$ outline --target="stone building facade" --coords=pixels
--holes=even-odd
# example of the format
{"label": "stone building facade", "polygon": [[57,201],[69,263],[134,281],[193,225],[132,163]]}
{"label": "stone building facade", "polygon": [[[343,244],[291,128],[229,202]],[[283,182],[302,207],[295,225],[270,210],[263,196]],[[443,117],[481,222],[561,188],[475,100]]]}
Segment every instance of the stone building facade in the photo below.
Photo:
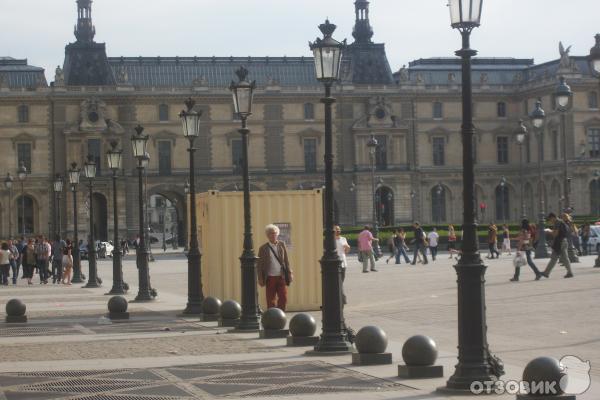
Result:
{"label": "stone building facade", "polygon": [[[249,118],[251,182],[253,190],[286,190],[309,189],[323,185],[324,117],[320,99],[324,90],[315,79],[312,57],[107,57],[106,46],[95,42],[91,0],[77,0],[76,42],[66,45],[64,66],[57,68],[54,81],[47,84],[43,69],[27,65],[27,61],[0,57],[0,153],[0,170],[16,176],[12,192],[0,196],[2,236],[25,231],[47,233],[56,231],[59,209],[61,230],[69,235],[73,232],[72,193],[64,192],[59,203],[53,194],[51,180],[57,173],[65,176],[72,161],[81,166],[90,153],[99,165],[99,175],[94,184],[95,232],[100,239],[112,237],[112,185],[105,154],[112,140],[118,140],[124,151],[124,169],[117,184],[122,236],[134,236],[137,229],[137,179],[130,141],[134,126],[141,124],[149,135],[150,164],[146,176],[148,196],[162,195],[175,207],[181,241],[186,226],[184,185],[188,176],[188,142],[182,135],[178,115],[187,97],[193,97],[202,113],[202,134],[196,142],[197,184],[200,190],[241,190],[239,120],[235,117],[228,87],[236,69],[244,65],[258,84],[253,115]],[[454,58],[419,59],[392,74],[383,44],[373,43],[368,1],[356,0],[354,40],[345,53],[340,83],[333,89],[337,100],[334,112],[335,191],[337,220],[346,225],[371,222],[374,202],[382,225],[391,225],[415,220],[440,223],[458,222],[462,219],[460,62]],[[558,209],[562,191],[563,151],[569,156],[572,204],[578,214],[600,214],[600,181],[593,172],[600,169],[600,112],[598,108],[598,77],[593,76],[586,57],[571,56],[562,49],[561,59],[536,66],[532,60],[506,59],[475,59],[473,68],[476,136],[477,202],[484,206],[481,220],[515,220],[521,216],[520,161],[516,133],[519,118],[525,120],[539,97],[549,117],[544,132],[543,180],[545,211]],[[526,215],[538,213],[537,138],[531,131],[523,147],[523,200]],[[558,111],[554,110],[552,96],[559,76],[565,76],[573,91],[573,106],[566,114],[567,147],[563,150]],[[84,180],[78,189],[80,233],[86,235],[88,195]],[[376,197],[372,190],[371,157],[366,145],[372,135],[379,141],[374,158]],[[22,161],[31,172],[23,182],[24,200],[16,172]]]}

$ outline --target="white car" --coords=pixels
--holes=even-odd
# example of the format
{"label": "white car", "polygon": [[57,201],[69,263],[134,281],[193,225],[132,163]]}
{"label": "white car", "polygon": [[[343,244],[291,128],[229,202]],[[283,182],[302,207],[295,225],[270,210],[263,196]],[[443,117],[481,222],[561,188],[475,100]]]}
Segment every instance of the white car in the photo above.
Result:
{"label": "white car", "polygon": [[97,246],[97,251],[99,259],[100,258],[112,257],[114,249],[114,245],[110,242],[106,242],[98,241],[96,242]]}
{"label": "white car", "polygon": [[590,236],[588,242],[588,249],[593,253],[595,250],[596,254],[600,254],[600,225],[590,225]]}

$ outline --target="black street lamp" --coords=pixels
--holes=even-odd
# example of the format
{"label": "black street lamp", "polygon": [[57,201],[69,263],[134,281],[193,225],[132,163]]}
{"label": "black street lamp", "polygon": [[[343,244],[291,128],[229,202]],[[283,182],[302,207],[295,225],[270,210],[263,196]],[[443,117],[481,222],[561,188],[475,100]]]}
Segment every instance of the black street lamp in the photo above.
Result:
{"label": "black street lamp", "polygon": [[556,107],[560,113],[561,120],[562,140],[563,163],[564,165],[563,171],[564,199],[564,211],[570,213],[571,211],[570,195],[568,169],[567,141],[566,124],[566,113],[568,110],[571,100],[573,94],[569,86],[565,83],[565,78],[561,75],[559,84],[557,87],[555,93],[555,99]]}
{"label": "black street lamp", "polygon": [[257,279],[256,267],[257,259],[253,247],[253,243],[251,219],[251,209],[249,179],[248,150],[248,136],[250,131],[247,127],[247,119],[252,113],[253,94],[256,84],[247,80],[248,70],[242,67],[236,71],[239,81],[231,83],[230,88],[232,93],[235,112],[241,119],[241,128],[239,132],[242,137],[242,164],[243,186],[244,218],[244,233],[243,252],[240,258],[241,263],[242,295],[242,313],[237,330],[259,330],[260,312],[258,302]]}
{"label": "black street lamp", "polygon": [[520,188],[521,210],[521,218],[524,219],[527,215],[525,202],[524,195],[523,167],[523,145],[527,136],[527,129],[524,124],[522,119],[518,121],[519,125],[518,129],[516,133],[516,137],[517,143],[519,147],[519,174]]}
{"label": "black street lamp", "polygon": [[[375,169],[376,153],[378,142],[373,134],[367,143],[367,146],[369,151],[371,171],[372,200],[372,214],[373,232],[373,236],[378,239],[379,232],[379,228],[377,218],[377,191],[375,179]],[[374,242],[373,249],[375,253],[376,257],[381,257],[381,249],[378,240]]]}
{"label": "black street lamp", "polygon": [[416,191],[411,189],[410,193],[411,203],[411,208],[412,220],[414,221],[416,221],[420,218],[417,218],[416,211],[416,195],[417,195]]}
{"label": "black street lamp", "polygon": [[543,178],[542,157],[544,146],[544,132],[545,112],[541,106],[541,101],[538,100],[535,107],[530,116],[531,121],[538,135],[538,195],[539,207],[537,233],[538,241],[535,251],[535,257],[540,259],[549,257],[546,246],[545,223],[545,207]]}
{"label": "black street lamp", "polygon": [[462,36],[462,49],[455,54],[462,58],[462,101],[463,115],[462,119],[463,171],[463,239],[462,254],[455,267],[458,277],[458,363],[453,374],[447,382],[445,390],[453,391],[468,392],[473,382],[495,381],[504,372],[490,352],[487,340],[487,331],[485,297],[485,268],[478,249],[475,196],[474,162],[473,155],[473,139],[474,131],[472,111],[472,86],[471,59],[478,53],[470,47],[470,32],[480,25],[481,12],[483,0],[449,0],[452,27],[459,30]]}
{"label": "black street lamp", "polygon": [[[596,182],[596,187],[600,188],[600,170],[596,170],[594,174]],[[594,267],[596,268],[600,268],[600,252],[599,250],[598,254],[597,258],[596,258]],[[600,70],[600,66],[599,64],[599,68]],[[599,41],[600,43],[600,38]]]}
{"label": "black street lamp", "polygon": [[21,185],[21,209],[22,213],[21,224],[21,236],[25,236],[25,209],[24,186],[24,182],[28,174],[28,171],[23,161],[22,161],[18,169],[17,174],[19,180]]}
{"label": "black street lamp", "polygon": [[95,288],[100,287],[97,277],[96,247],[94,231],[93,184],[93,180],[95,179],[97,170],[96,168],[96,164],[92,155],[88,155],[88,160],[85,162],[83,170],[84,176],[88,179],[89,189],[89,230],[90,228],[88,246],[88,260],[89,268],[88,283],[83,287],[88,288]]}
{"label": "black street lamp", "polygon": [[122,167],[122,150],[117,149],[118,142],[114,140],[110,142],[111,148],[107,152],[107,160],[109,168],[111,169],[113,173],[112,177],[113,189],[113,240],[114,244],[113,255],[113,284],[109,294],[123,294],[126,292],[124,287],[123,280],[122,263],[121,258],[122,254],[120,246],[119,233],[118,211],[117,196],[117,179]]}
{"label": "black street lamp", "polygon": [[331,87],[339,78],[343,50],[346,42],[339,42],[331,37],[337,27],[327,20],[319,28],[324,38],[317,38],[314,43],[309,44],[310,48],[314,55],[316,79],[324,85],[326,95],[320,100],[324,104],[325,126],[325,153],[324,157],[325,171],[325,194],[324,211],[325,215],[324,244],[324,252],[321,260],[322,286],[322,334],[312,353],[317,354],[330,353],[339,354],[351,351],[352,346],[348,341],[347,332],[343,313],[341,263],[336,250],[334,224],[333,164],[332,106],[336,101],[331,94]]}
{"label": "black street lamp", "polygon": [[57,214],[56,231],[56,235],[60,238],[62,237],[61,226],[61,217],[60,208],[61,194],[63,190],[64,182],[63,178],[60,174],[56,174],[56,177],[53,185],[54,187],[54,191],[56,195],[56,210]]}
{"label": "black street lamp", "polygon": [[507,183],[506,177],[502,175],[500,183],[501,193],[501,210],[502,214],[503,224],[506,224],[507,220],[507,218],[508,210],[506,209],[507,193],[508,188],[506,187]]}
{"label": "black street lamp", "polygon": [[199,136],[200,128],[200,120],[202,111],[194,111],[195,101],[190,98],[185,103],[187,110],[183,110],[179,115],[181,120],[183,132],[184,136],[189,140],[189,185],[190,233],[187,257],[188,259],[188,299],[186,307],[182,313],[186,315],[201,315],[202,311],[201,306],[204,299],[202,286],[201,259],[202,255],[199,248],[197,229],[196,198],[195,178],[194,155],[195,151],[194,144],[195,139]]}
{"label": "black street lamp", "polygon": [[78,221],[77,198],[77,186],[79,183],[81,170],[77,167],[77,163],[73,162],[68,172],[69,180],[73,197],[73,229],[74,233],[73,250],[73,276],[72,283],[83,283],[84,281],[82,278],[79,248],[78,229]]}
{"label": "black street lamp", "polygon": [[7,175],[4,181],[5,186],[8,191],[8,219],[9,227],[8,234],[9,240],[12,236],[12,203],[12,189],[14,181],[14,179],[9,172]]}
{"label": "black street lamp", "polygon": [[144,188],[143,184],[144,158],[147,158],[147,142],[149,137],[143,133],[144,129],[140,124],[135,129],[136,134],[132,135],[131,139],[134,157],[138,160],[138,197],[139,219],[139,243],[136,254],[136,262],[139,276],[138,293],[134,301],[148,301],[153,300],[150,285],[148,254],[146,247],[146,238],[144,220]]}

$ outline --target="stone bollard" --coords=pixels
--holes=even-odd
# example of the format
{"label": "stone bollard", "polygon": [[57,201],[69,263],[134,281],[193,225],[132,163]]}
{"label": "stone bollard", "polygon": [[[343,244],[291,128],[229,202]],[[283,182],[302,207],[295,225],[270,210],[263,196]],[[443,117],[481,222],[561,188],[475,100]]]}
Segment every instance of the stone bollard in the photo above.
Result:
{"label": "stone bollard", "polygon": [[6,304],[6,313],[7,315],[5,319],[6,323],[27,323],[26,309],[26,305],[19,299],[10,299]]}
{"label": "stone bollard", "polygon": [[388,339],[386,334],[381,328],[374,326],[366,326],[361,328],[356,335],[354,343],[358,353],[352,353],[352,364],[361,366],[368,365],[377,365],[392,364],[392,353],[385,353],[388,343]]}
{"label": "stone bollard", "polygon": [[270,308],[264,312],[261,319],[261,323],[263,327],[263,329],[259,331],[259,337],[263,339],[286,338],[289,333],[289,329],[284,329],[286,324],[287,320],[285,313],[280,309],[276,308]]}
{"label": "stone bollard", "polygon": [[127,312],[128,306],[128,301],[122,296],[114,296],[109,299],[108,304],[108,308],[109,312],[107,317],[112,320],[125,320],[129,319],[129,312]]}
{"label": "stone bollard", "polygon": [[526,389],[526,393],[517,394],[516,400],[548,400],[552,399],[567,400],[576,400],[576,395],[563,394],[568,382],[568,378],[565,369],[558,359],[550,357],[538,357],[528,363],[523,372],[522,384]]}
{"label": "stone bollard", "polygon": [[315,319],[312,315],[304,313],[300,313],[291,318],[289,325],[289,329],[291,336],[287,336],[287,346],[313,346],[317,344],[319,340],[319,336],[314,336],[317,328]]}
{"label": "stone bollard", "polygon": [[436,378],[443,377],[443,367],[438,365],[434,365],[437,359],[438,353],[437,346],[433,339],[423,335],[416,335],[408,339],[403,346],[402,351],[402,356],[406,365],[398,365],[398,376],[401,378],[413,379],[426,378]]}
{"label": "stone bollard", "polygon": [[203,321],[218,321],[220,316],[220,310],[222,303],[218,298],[209,296],[204,299],[201,306],[202,310],[202,314],[201,319]]}
{"label": "stone bollard", "polygon": [[239,323],[240,318],[242,311],[241,305],[233,300],[228,300],[223,302],[220,309],[220,316],[218,324],[219,327],[236,327]]}

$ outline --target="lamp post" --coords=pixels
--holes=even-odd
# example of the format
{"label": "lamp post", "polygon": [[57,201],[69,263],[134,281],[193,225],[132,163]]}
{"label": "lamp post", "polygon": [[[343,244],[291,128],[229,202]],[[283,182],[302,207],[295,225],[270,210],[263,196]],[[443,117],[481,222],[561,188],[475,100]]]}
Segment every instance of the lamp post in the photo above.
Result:
{"label": "lamp post", "polygon": [[166,224],[167,206],[166,199],[164,202],[161,210],[162,214],[162,244],[163,252],[166,252],[167,247],[166,244]]}
{"label": "lamp post", "polygon": [[78,229],[78,221],[77,198],[77,186],[79,183],[81,170],[77,167],[77,163],[73,162],[68,172],[69,180],[73,197],[73,229],[74,233],[73,252],[73,273],[74,271],[72,282],[75,283],[81,283],[85,281],[82,278],[79,248]]}
{"label": "lamp post", "polygon": [[21,236],[25,236],[25,209],[24,186],[24,182],[28,174],[28,171],[23,161],[22,161],[18,169],[17,174],[19,180],[21,185],[21,209],[22,213],[21,224]]}
{"label": "lamp post", "polygon": [[562,140],[563,163],[564,165],[563,171],[564,199],[564,211],[568,213],[571,211],[568,169],[567,141],[566,124],[566,113],[571,101],[570,101],[573,94],[569,86],[566,84],[564,76],[560,76],[560,82],[555,91],[555,99],[556,107],[560,113],[561,120]]}
{"label": "lamp post", "polygon": [[136,254],[136,262],[138,270],[139,282],[138,294],[135,299],[137,301],[149,301],[153,299],[151,292],[150,285],[148,258],[148,253],[146,247],[146,236],[144,220],[144,197],[143,174],[146,165],[143,159],[147,159],[147,142],[149,137],[143,133],[144,129],[140,124],[135,127],[135,133],[131,138],[133,153],[138,162],[138,187],[139,243]]}
{"label": "lamp post", "polygon": [[122,167],[122,150],[117,149],[118,142],[114,140],[110,142],[111,149],[107,151],[107,159],[109,168],[111,169],[113,173],[112,177],[113,191],[113,237],[114,247],[112,260],[113,262],[113,284],[109,294],[124,294],[125,292],[123,281],[123,277],[121,257],[122,253],[121,252],[119,236],[118,206],[117,201],[117,179]]}
{"label": "lamp post", "polygon": [[64,182],[63,178],[60,174],[56,174],[56,177],[53,185],[54,187],[54,191],[56,195],[56,209],[57,217],[56,234],[60,240],[62,236],[61,227],[61,213],[60,206],[61,194],[63,190]]}
{"label": "lamp post", "polygon": [[518,129],[516,133],[516,137],[517,143],[519,147],[519,174],[520,188],[521,210],[521,218],[525,219],[527,214],[524,196],[523,168],[523,145],[527,135],[527,129],[524,124],[523,120],[519,120],[519,125]]}
{"label": "lamp post", "polygon": [[96,176],[96,166],[93,155],[88,155],[88,160],[85,162],[83,170],[84,176],[88,179],[89,197],[89,229],[88,254],[88,263],[89,267],[88,282],[84,287],[87,288],[95,288],[100,287],[97,277],[96,248],[94,229],[93,186],[93,181]]}
{"label": "lamp post", "polygon": [[8,234],[9,240],[12,236],[12,203],[11,205],[12,199],[12,189],[14,181],[14,179],[9,172],[7,175],[4,181],[5,186],[8,191],[8,220],[9,226]]}
{"label": "lamp post", "polygon": [[242,161],[244,220],[244,234],[243,251],[240,259],[241,263],[242,291],[242,313],[237,330],[259,330],[259,314],[256,265],[257,259],[253,247],[253,243],[251,219],[251,209],[249,179],[248,150],[248,136],[250,131],[247,127],[247,118],[252,114],[253,94],[256,85],[254,81],[250,82],[247,78],[248,70],[242,67],[236,71],[238,82],[231,82],[230,89],[232,93],[235,112],[241,119],[241,128],[239,132],[242,137]]}
{"label": "lamp post", "polygon": [[460,31],[462,38],[462,49],[455,54],[462,58],[462,106],[463,110],[462,123],[463,183],[463,244],[461,257],[455,267],[458,278],[458,363],[453,374],[449,379],[444,390],[451,391],[467,392],[474,381],[497,381],[503,370],[491,355],[487,340],[487,331],[485,297],[485,275],[486,267],[483,263],[478,250],[477,229],[475,214],[475,190],[473,148],[474,127],[472,120],[472,87],[471,58],[478,53],[470,47],[470,32],[480,25],[481,12],[483,0],[470,1],[462,0],[449,0],[449,4],[452,27]]}
{"label": "lamp post", "polygon": [[532,124],[537,131],[538,137],[538,191],[539,203],[538,224],[537,231],[538,243],[535,250],[535,257],[540,259],[549,257],[546,246],[545,227],[545,210],[544,191],[543,178],[542,157],[544,146],[544,138],[543,129],[545,118],[545,112],[541,106],[541,101],[538,100],[530,116]]}
{"label": "lamp post", "polygon": [[[589,60],[593,71],[595,72],[597,77],[600,78],[600,40],[600,34],[595,34],[595,46],[591,48],[589,56]],[[595,267],[600,268],[600,252],[595,262]],[[600,177],[598,177],[598,171],[595,172],[598,180]],[[600,184],[600,180],[598,181]],[[600,80],[599,78],[599,84]]]}
{"label": "lamp post", "polygon": [[[373,233],[374,238],[378,239],[379,228],[377,218],[377,193],[375,179],[375,165],[376,151],[378,144],[378,142],[373,134],[367,143],[367,145],[369,152],[371,169],[372,203],[372,211]],[[374,242],[374,251],[376,257],[381,257],[381,249],[378,240]]]}
{"label": "lamp post", "polygon": [[201,263],[201,253],[199,247],[197,229],[196,202],[194,155],[195,151],[194,144],[195,139],[199,136],[200,128],[200,119],[202,111],[194,111],[195,101],[189,98],[185,103],[187,109],[182,111],[179,116],[180,116],[184,136],[189,140],[189,185],[186,181],[189,193],[190,225],[190,232],[188,250],[187,256],[188,260],[188,299],[186,307],[182,313],[186,315],[200,315],[202,312],[201,305],[204,298],[202,286]]}
{"label": "lamp post", "polygon": [[416,213],[416,197],[417,193],[413,190],[410,191],[411,205],[411,209],[412,219],[413,221],[417,221],[418,219]]}
{"label": "lamp post", "polygon": [[[436,187],[437,201],[436,208],[440,211],[442,207],[441,196],[443,192],[443,187],[441,183],[438,183]],[[441,223],[441,213],[438,211],[434,222],[438,225]]]}
{"label": "lamp post", "polygon": [[324,85],[326,95],[320,100],[324,104],[325,126],[325,152],[324,156],[325,172],[325,197],[324,208],[325,218],[324,241],[324,252],[321,259],[322,287],[322,332],[319,340],[310,354],[320,354],[327,353],[340,354],[350,352],[353,346],[348,342],[346,326],[343,313],[341,263],[336,250],[334,224],[333,168],[332,107],[336,100],[331,95],[332,85],[338,80],[345,41],[340,43],[331,37],[337,26],[327,20],[319,28],[324,38],[317,38],[314,43],[309,44],[314,56],[316,79]]}
{"label": "lamp post", "polygon": [[507,181],[504,175],[503,177],[502,175],[500,183],[501,193],[501,207],[503,222],[503,224],[506,224],[507,220],[506,200],[507,198],[506,192],[507,188],[506,187]]}

